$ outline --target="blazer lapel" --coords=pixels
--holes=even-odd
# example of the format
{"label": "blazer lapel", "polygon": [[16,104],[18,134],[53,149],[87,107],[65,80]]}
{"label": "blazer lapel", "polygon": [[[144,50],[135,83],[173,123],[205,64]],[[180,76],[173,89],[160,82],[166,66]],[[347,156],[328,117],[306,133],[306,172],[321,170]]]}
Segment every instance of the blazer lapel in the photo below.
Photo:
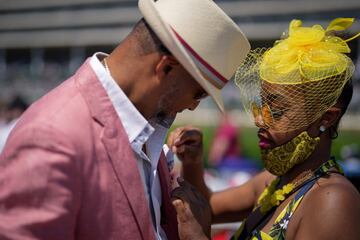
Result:
{"label": "blazer lapel", "polygon": [[155,239],[151,217],[144,191],[141,191],[143,187],[134,154],[129,143],[127,135],[106,92],[97,78],[91,67],[88,59],[75,75],[79,88],[87,102],[94,119],[101,124],[104,128],[102,140],[109,156],[111,164],[130,205],[142,234],[143,239]]}

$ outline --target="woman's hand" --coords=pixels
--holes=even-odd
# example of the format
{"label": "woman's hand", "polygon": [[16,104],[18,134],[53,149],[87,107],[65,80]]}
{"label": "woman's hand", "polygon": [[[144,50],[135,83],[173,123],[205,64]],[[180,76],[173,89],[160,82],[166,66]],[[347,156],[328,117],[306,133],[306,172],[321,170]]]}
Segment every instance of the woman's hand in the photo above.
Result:
{"label": "woman's hand", "polygon": [[173,204],[177,212],[178,225],[179,231],[179,236],[181,240],[204,239],[210,239],[211,221],[211,209],[209,204],[207,200],[190,184],[184,180],[180,179],[178,182],[180,186],[173,190],[172,194]]}
{"label": "woman's hand", "polygon": [[183,177],[200,191],[206,199],[210,199],[211,192],[210,192],[205,183],[203,178],[204,174],[203,161],[203,146],[202,133],[200,129],[189,126],[180,127],[171,132],[168,138],[167,144],[171,149],[177,156],[182,163],[182,171],[181,173]]}
{"label": "woman's hand", "polygon": [[182,162],[183,164],[187,164],[202,163],[203,155],[203,148],[202,133],[200,129],[194,127],[188,126],[180,127],[171,132],[168,138],[167,144],[169,147],[177,156]]}

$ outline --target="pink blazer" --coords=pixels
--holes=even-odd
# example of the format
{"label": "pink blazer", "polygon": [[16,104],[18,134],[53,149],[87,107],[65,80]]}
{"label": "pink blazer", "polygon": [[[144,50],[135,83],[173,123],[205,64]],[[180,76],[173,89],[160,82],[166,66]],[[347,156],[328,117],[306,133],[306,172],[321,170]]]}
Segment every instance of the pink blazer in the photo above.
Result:
{"label": "pink blazer", "polygon": [[[25,112],[12,132],[0,157],[0,239],[39,239],[60,240],[82,239],[86,240],[127,239],[155,239],[151,217],[135,158],[122,125],[107,95],[90,66],[88,59],[76,74],[36,102]],[[163,195],[162,216],[162,226],[169,239],[177,239],[177,230],[176,213],[171,205],[169,196],[170,188],[169,174],[163,154],[159,164],[160,179]]]}

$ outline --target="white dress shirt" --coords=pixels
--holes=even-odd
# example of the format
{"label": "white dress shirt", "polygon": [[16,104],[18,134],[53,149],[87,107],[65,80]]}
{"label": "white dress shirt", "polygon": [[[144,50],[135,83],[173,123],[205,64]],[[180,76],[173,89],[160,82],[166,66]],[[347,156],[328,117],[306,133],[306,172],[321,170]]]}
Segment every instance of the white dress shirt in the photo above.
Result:
{"label": "white dress shirt", "polygon": [[[168,166],[170,166],[173,161],[172,156],[164,142],[168,128],[156,123],[147,121],[135,107],[104,67],[100,60],[109,55],[102,53],[95,53],[90,60],[90,64],[102,85],[105,89],[127,134],[129,141],[137,159],[137,163],[142,180],[146,197],[149,204],[155,232],[157,239],[167,239],[166,235],[161,227],[160,222],[161,214],[160,209],[162,201],[161,189],[157,167],[162,148],[163,149],[168,159]],[[144,143],[146,147],[146,155],[143,151]]]}
{"label": "white dress shirt", "polygon": [[6,124],[2,124],[0,127],[0,154],[5,146],[7,139],[10,134],[11,131],[15,126],[18,120],[18,118],[11,120],[10,122]]}

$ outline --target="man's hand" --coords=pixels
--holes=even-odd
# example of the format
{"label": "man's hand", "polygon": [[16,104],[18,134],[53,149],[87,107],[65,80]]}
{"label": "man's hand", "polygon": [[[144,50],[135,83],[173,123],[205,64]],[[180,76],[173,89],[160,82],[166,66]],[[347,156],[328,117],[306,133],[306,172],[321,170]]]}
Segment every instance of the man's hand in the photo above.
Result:
{"label": "man's hand", "polygon": [[202,133],[200,129],[189,126],[184,127],[180,127],[171,132],[168,138],[167,144],[169,147],[178,157],[184,164],[190,163],[202,163],[203,153],[203,148]]}
{"label": "man's hand", "polygon": [[173,204],[177,212],[178,223],[179,231],[179,235],[180,239],[184,240],[197,239],[206,239],[210,238],[211,222],[211,208],[207,200],[189,183],[184,180],[179,180],[178,178],[179,187],[173,190],[172,194]]}

